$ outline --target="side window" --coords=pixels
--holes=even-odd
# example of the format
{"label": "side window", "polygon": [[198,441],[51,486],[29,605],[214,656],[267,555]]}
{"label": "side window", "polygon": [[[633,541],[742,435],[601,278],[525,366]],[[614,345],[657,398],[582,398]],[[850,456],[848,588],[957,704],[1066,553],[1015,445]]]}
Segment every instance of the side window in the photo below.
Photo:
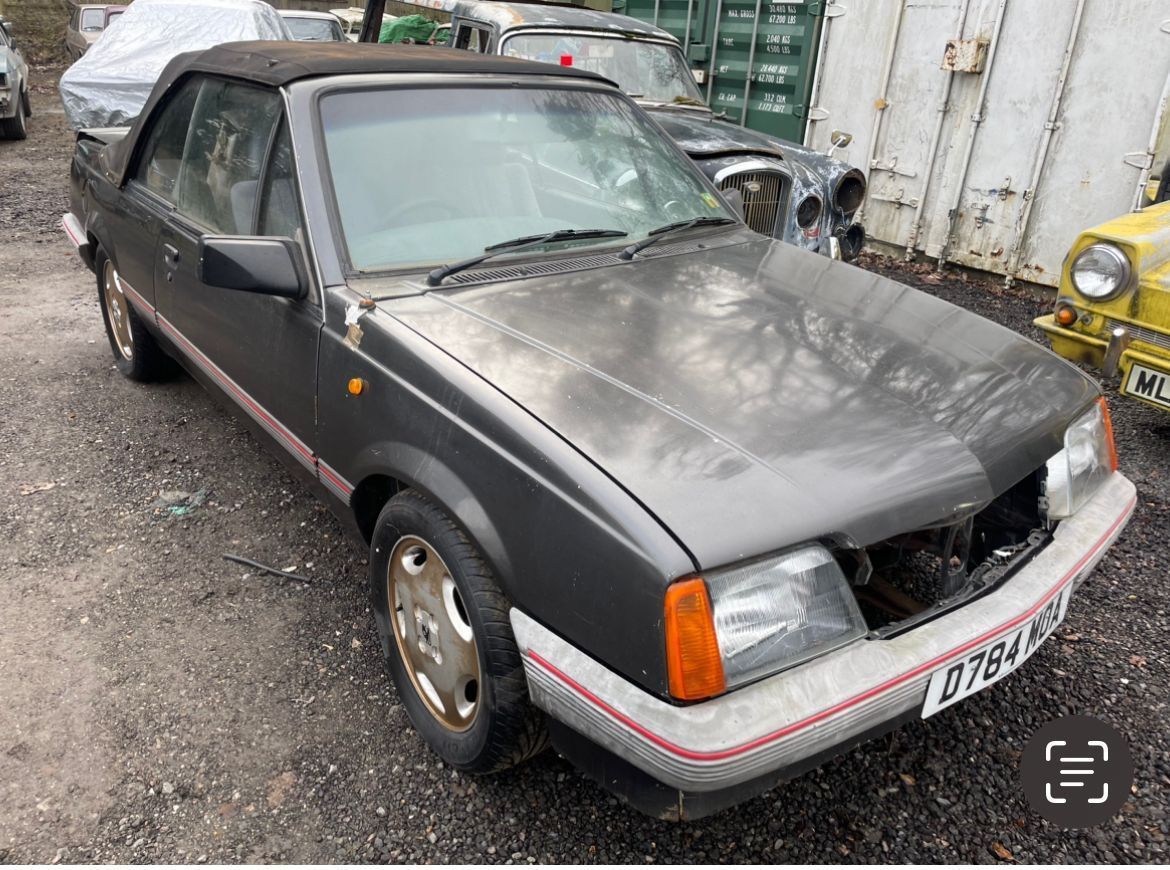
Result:
{"label": "side window", "polygon": [[188,79],[156,115],[148,132],[138,164],[135,179],[147,188],[170,202],[175,203],[175,189],[191,116],[202,81],[197,78]]}
{"label": "side window", "polygon": [[216,233],[229,234],[248,234],[252,228],[262,167],[280,110],[281,100],[273,90],[207,78],[195,104],[191,119],[191,129],[181,162],[176,203],[179,212]]}
{"label": "side window", "polygon": [[488,46],[490,32],[483,28],[467,24],[460,23],[454,47],[480,53],[486,53]]}
{"label": "side window", "polygon": [[81,29],[85,32],[93,32],[102,30],[104,22],[104,10],[97,8],[81,9]]}
{"label": "side window", "polygon": [[270,160],[264,177],[259,206],[258,234],[265,236],[281,236],[299,239],[301,234],[301,212],[295,184],[295,166],[287,123],[282,123],[275,142]]}

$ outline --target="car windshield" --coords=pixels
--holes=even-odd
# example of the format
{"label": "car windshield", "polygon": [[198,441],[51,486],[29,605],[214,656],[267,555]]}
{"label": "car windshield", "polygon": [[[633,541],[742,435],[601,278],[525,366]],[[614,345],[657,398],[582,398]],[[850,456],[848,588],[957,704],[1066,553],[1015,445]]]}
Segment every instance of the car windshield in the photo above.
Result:
{"label": "car windshield", "polygon": [[600,74],[617,83],[627,94],[650,101],[663,103],[701,101],[701,95],[681,53],[676,46],[660,43],[591,35],[526,33],[512,36],[504,43],[502,54],[538,61],[586,69]]}
{"label": "car windshield", "polygon": [[82,9],[80,24],[81,30],[90,32],[103,30],[105,22],[105,10],[101,8]]}
{"label": "car windshield", "polygon": [[[691,164],[629,102],[615,94],[584,88],[470,87],[365,90],[330,93],[320,103],[325,149],[343,235],[353,267],[360,272],[412,269],[466,259],[509,239],[567,229],[612,229],[628,234],[619,244],[646,238],[653,229],[684,219],[732,216]],[[613,237],[551,243],[542,249],[614,245]]]}
{"label": "car windshield", "polygon": [[341,41],[344,37],[341,29],[340,22],[323,19],[299,17],[286,17],[285,21],[294,39],[305,41]]}

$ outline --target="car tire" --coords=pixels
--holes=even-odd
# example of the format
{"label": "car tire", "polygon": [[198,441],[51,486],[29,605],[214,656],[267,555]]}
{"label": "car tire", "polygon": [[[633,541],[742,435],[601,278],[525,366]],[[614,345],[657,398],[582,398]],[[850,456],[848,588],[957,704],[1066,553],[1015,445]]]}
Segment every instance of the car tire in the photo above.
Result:
{"label": "car tire", "polygon": [[107,336],[116,366],[123,375],[131,380],[142,382],[157,380],[169,372],[168,358],[144,324],[136,311],[126,298],[111,261],[102,249],[98,248],[95,255],[95,268],[99,301]]}
{"label": "car tire", "polygon": [[31,101],[29,93],[27,89],[23,92],[22,101],[22,107],[25,118],[31,118],[32,116]]}
{"label": "car tire", "polygon": [[24,101],[22,98],[21,105],[17,105],[15,114],[10,118],[0,120],[0,135],[9,140],[24,140],[27,135],[27,127]]}
{"label": "car tire", "polygon": [[385,663],[412,724],[429,746],[452,767],[469,773],[490,773],[509,768],[541,752],[549,744],[543,714],[530,703],[521,656],[510,626],[510,605],[493,578],[490,568],[465,534],[443,510],[415,490],[404,490],[392,498],[380,512],[371,541],[370,567],[371,593]]}

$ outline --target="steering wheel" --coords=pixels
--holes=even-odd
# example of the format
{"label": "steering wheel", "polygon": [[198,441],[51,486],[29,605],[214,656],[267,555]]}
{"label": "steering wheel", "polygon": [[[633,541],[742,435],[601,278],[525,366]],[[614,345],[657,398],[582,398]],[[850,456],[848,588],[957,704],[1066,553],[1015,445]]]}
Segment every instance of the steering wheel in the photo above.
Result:
{"label": "steering wheel", "polygon": [[436,198],[422,197],[406,201],[390,212],[379,222],[382,229],[388,229],[398,225],[398,218],[403,217],[409,214],[411,223],[429,223],[438,221],[456,219],[458,215],[450,203]]}
{"label": "steering wheel", "polygon": [[674,220],[686,220],[690,212],[679,200],[671,200],[663,205],[663,210],[666,215]]}

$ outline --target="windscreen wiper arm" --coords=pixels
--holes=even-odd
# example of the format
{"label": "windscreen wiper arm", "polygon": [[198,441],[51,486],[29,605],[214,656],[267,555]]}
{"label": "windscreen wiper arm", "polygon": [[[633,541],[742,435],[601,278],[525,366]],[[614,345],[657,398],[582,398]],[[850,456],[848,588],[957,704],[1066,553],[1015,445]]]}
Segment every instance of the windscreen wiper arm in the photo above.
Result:
{"label": "windscreen wiper arm", "polygon": [[491,245],[484,249],[485,253],[462,261],[436,268],[429,273],[426,284],[431,287],[439,286],[445,278],[504,253],[512,252],[553,242],[597,238],[616,238],[628,236],[627,232],[614,229],[562,229],[543,234],[524,236]]}
{"label": "windscreen wiper arm", "polygon": [[644,249],[656,244],[666,236],[672,233],[700,226],[718,226],[736,223],[734,219],[726,217],[702,216],[668,224],[649,231],[648,237],[625,248],[618,256],[624,260],[632,260],[634,256]]}

